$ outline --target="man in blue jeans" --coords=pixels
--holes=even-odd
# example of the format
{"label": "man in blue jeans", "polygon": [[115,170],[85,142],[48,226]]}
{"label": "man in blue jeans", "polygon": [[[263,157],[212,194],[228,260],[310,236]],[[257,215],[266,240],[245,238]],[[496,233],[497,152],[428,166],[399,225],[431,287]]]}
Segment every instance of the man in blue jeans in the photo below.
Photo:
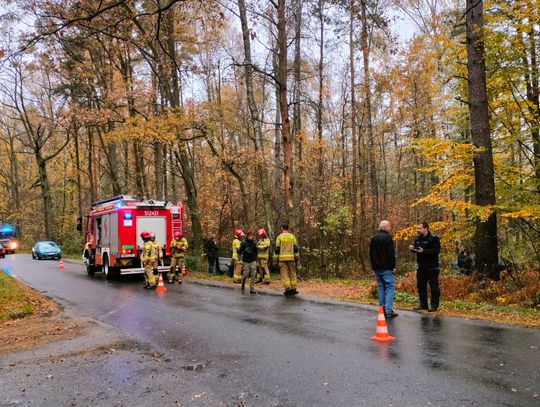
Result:
{"label": "man in blue jeans", "polygon": [[378,285],[378,296],[379,304],[384,307],[385,318],[393,318],[399,315],[393,311],[394,287],[394,277],[396,262],[394,243],[390,234],[391,226],[390,222],[386,220],[382,220],[379,225],[379,229],[377,233],[372,236],[370,243],[370,257],[371,265],[375,275]]}

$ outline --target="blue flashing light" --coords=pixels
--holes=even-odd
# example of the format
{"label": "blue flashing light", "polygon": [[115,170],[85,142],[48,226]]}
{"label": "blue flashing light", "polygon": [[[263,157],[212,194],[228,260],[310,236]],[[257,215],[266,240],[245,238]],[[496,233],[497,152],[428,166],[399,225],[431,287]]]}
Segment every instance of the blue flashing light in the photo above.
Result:
{"label": "blue flashing light", "polygon": [[131,212],[128,212],[124,213],[124,219],[127,220],[131,220],[132,218],[132,214]]}
{"label": "blue flashing light", "polygon": [[116,206],[118,208],[123,208],[123,204],[121,203],[117,203]]}
{"label": "blue flashing light", "polygon": [[13,232],[13,227],[10,225],[4,225],[1,230],[2,232],[7,233]]}

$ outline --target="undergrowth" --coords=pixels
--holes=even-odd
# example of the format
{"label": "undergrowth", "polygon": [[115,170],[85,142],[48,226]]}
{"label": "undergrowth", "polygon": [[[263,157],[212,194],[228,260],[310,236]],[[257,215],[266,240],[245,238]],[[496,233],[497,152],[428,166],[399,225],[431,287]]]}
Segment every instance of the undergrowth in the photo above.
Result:
{"label": "undergrowth", "polygon": [[0,322],[12,319],[20,318],[32,314],[33,310],[32,304],[27,299],[24,288],[18,281],[11,277],[0,271]]}

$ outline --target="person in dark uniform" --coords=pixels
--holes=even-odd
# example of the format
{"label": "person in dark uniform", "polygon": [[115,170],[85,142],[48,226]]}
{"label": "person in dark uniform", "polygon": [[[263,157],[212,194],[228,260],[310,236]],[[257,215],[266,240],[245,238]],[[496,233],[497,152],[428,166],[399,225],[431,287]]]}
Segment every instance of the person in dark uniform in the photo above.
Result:
{"label": "person in dark uniform", "polygon": [[471,273],[473,268],[473,260],[471,255],[466,249],[462,249],[458,255],[457,261],[457,265],[459,269],[460,272],[468,276],[472,274]]}
{"label": "person in dark uniform", "polygon": [[213,236],[211,236],[206,242],[204,246],[204,251],[207,257],[208,265],[208,275],[212,277],[215,273],[215,266],[217,261],[218,255],[218,247]]}
{"label": "person in dark uniform", "polygon": [[257,260],[258,254],[257,245],[254,239],[254,233],[250,231],[247,233],[246,238],[241,244],[238,253],[239,259],[242,261],[243,267],[241,285],[242,290],[244,290],[246,281],[249,276],[250,279],[250,293],[255,294],[256,292],[254,288],[255,278],[257,267]]}
{"label": "person in dark uniform", "polygon": [[[440,270],[439,265],[440,241],[438,237],[430,232],[428,223],[424,221],[417,225],[417,230],[418,234],[414,241],[413,245],[408,246],[411,252],[416,253],[417,259],[417,284],[419,299],[419,305],[413,310],[428,310],[432,312],[438,311],[440,297],[439,278],[439,274]],[[431,307],[428,308],[428,302],[427,287],[428,283],[430,287],[431,297]]]}

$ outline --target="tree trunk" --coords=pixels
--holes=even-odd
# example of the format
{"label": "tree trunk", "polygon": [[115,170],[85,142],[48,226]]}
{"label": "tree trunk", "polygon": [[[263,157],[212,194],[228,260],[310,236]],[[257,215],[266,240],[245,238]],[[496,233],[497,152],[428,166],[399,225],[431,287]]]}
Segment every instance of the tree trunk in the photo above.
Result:
{"label": "tree trunk", "polygon": [[88,144],[88,171],[90,194],[90,202],[94,202],[97,201],[97,160],[95,154],[95,147],[93,137],[93,129],[87,126]]}
{"label": "tree trunk", "polygon": [[[120,185],[118,180],[117,157],[117,148],[116,143],[110,143],[106,145],[103,136],[103,132],[100,127],[97,127],[97,131],[101,147],[101,151],[104,153],[107,164],[108,172],[108,177],[111,184],[111,192],[113,196],[117,196],[122,193]],[[101,194],[102,196],[104,193],[104,187],[107,185],[102,185]],[[110,127],[109,130],[113,130]]]}
{"label": "tree trunk", "polygon": [[290,222],[293,220],[293,186],[292,182],[293,178],[293,141],[294,137],[291,133],[290,118],[289,120],[287,93],[287,31],[285,11],[286,0],[278,0],[278,23],[277,27],[278,31],[278,67],[277,78],[279,89],[279,103],[281,119],[281,130],[283,153],[283,185],[285,200],[285,219]]}
{"label": "tree trunk", "polygon": [[536,189],[540,194],[540,88],[539,84],[540,80],[537,51],[537,46],[534,33],[534,28],[532,25],[528,34],[529,44],[529,57],[530,63],[527,63],[527,59],[524,55],[524,59],[526,72],[525,76],[529,111],[532,117],[530,124],[533,147],[535,173],[536,183]]}
{"label": "tree trunk", "polygon": [[56,239],[54,227],[53,206],[48,175],[46,167],[46,161],[42,155],[40,150],[35,150],[34,153],[38,168],[38,172],[43,203],[43,214],[45,233],[45,239],[54,241]]}
{"label": "tree trunk", "polygon": [[154,164],[155,186],[155,200],[163,200],[165,195],[164,186],[164,181],[163,177],[164,173],[163,162],[163,155],[162,146],[160,142],[155,142],[153,148],[154,146]]}
{"label": "tree trunk", "polygon": [[[484,49],[483,16],[483,0],[467,0],[466,24],[467,28],[467,58],[470,120],[471,124],[471,136],[474,146],[481,149],[474,158],[475,186],[475,192],[476,204],[482,206],[492,206],[496,203],[492,149],[490,134]],[[476,218],[475,242],[476,246],[476,266],[481,274],[497,281],[500,277],[498,262],[497,218],[494,210],[486,221]]]}
{"label": "tree trunk", "polygon": [[294,42],[295,46],[294,50],[293,79],[294,86],[293,91],[293,123],[292,134],[294,135],[296,142],[297,154],[296,156],[298,160],[302,160],[302,139],[300,133],[302,129],[300,102],[301,90],[301,39],[302,17],[303,0],[296,0],[295,3],[294,17],[295,21],[295,35]]}
{"label": "tree trunk", "polygon": [[[10,129],[8,125],[7,129],[9,140],[10,173],[10,183],[9,206],[15,213],[18,220],[20,207],[20,201],[19,192],[21,185],[18,161],[16,156],[15,143],[15,138],[12,134]],[[17,227],[18,233],[22,234],[21,229],[21,222],[17,222]]]}
{"label": "tree trunk", "polygon": [[250,32],[249,31],[246,12],[245,0],[238,0],[239,11],[243,36],[244,54],[245,78],[247,100],[250,113],[250,118],[254,133],[254,139],[255,149],[259,154],[256,167],[257,167],[258,180],[262,195],[264,215],[268,235],[273,237],[273,226],[271,202],[271,196],[268,181],[268,176],[264,162],[264,148],[261,124],[260,115],[254,96],[253,75],[253,70],[251,54]]}
{"label": "tree trunk", "polygon": [[317,126],[317,132],[319,145],[318,150],[319,155],[318,160],[318,171],[319,179],[322,181],[324,160],[323,157],[323,103],[324,81],[324,17],[323,10],[324,0],[318,0],[318,6],[319,30],[319,60],[318,64],[319,90],[316,116]]}
{"label": "tree trunk", "polygon": [[77,205],[78,203],[77,213],[79,218],[83,218],[83,201],[82,197],[81,174],[80,154],[79,147],[79,139],[78,128],[74,128],[74,140],[75,156],[76,172],[77,194]]}
{"label": "tree trunk", "polygon": [[135,171],[135,175],[136,195],[141,199],[148,198],[146,193],[145,182],[144,166],[142,154],[142,149],[139,143],[135,141],[133,144],[133,148]]}
{"label": "tree trunk", "polygon": [[[189,156],[186,150],[187,148],[182,142],[175,154],[181,168],[181,175],[184,183],[192,228],[193,238],[193,251],[197,256],[200,251],[202,242],[202,228],[197,197],[197,192],[194,175]],[[180,82],[178,76],[178,71],[176,62],[177,58],[177,48],[175,42],[175,28],[174,24],[175,20],[175,8],[171,7],[165,14],[165,20],[167,40],[166,42],[168,51],[169,75],[165,77],[161,76],[159,79],[163,86],[171,90],[167,93],[169,103],[172,109],[176,109],[180,107]]]}
{"label": "tree trunk", "polygon": [[370,77],[369,56],[368,30],[366,12],[366,6],[365,1],[361,1],[361,18],[362,22],[361,43],[363,58],[364,80],[365,115],[368,140],[368,160],[369,174],[372,198],[372,221],[374,228],[380,219],[379,198],[376,163],[376,154],[372,122],[371,103]]}
{"label": "tree trunk", "polygon": [[349,7],[349,63],[351,87],[351,105],[350,109],[351,125],[352,151],[351,198],[352,226],[353,240],[352,255],[354,259],[358,259],[359,249],[358,242],[360,241],[359,236],[359,224],[358,199],[358,152],[357,125],[356,120],[357,116],[356,107],[355,80],[354,47],[354,17],[355,13],[354,0],[350,0]]}
{"label": "tree trunk", "polygon": [[194,240],[193,246],[195,254],[199,253],[201,245],[202,229],[199,210],[197,202],[197,192],[193,175],[192,169],[190,165],[189,157],[185,149],[185,145],[180,145],[175,154],[178,163],[181,170],[181,174],[186,190],[187,204],[192,225],[192,232]]}
{"label": "tree trunk", "polygon": [[[277,213],[278,213],[277,222],[281,222],[283,214],[283,183],[282,181],[283,177],[283,172],[281,132],[281,120],[279,94],[279,84],[274,82],[275,88],[275,117],[274,140],[274,167],[275,171],[274,176],[274,188],[275,192],[274,201],[275,199],[274,207]],[[277,59],[278,52],[277,50],[278,46],[276,42],[272,56],[272,59],[274,72],[278,72],[278,57]]]}

